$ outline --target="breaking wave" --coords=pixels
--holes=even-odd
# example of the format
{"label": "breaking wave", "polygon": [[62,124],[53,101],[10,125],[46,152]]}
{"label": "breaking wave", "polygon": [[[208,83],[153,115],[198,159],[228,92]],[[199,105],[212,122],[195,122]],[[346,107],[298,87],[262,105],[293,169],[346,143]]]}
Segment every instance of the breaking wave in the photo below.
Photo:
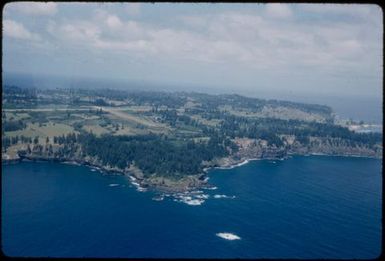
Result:
{"label": "breaking wave", "polygon": [[229,196],[222,194],[217,194],[213,196],[213,197],[217,199],[224,198],[228,198],[233,199],[237,197],[233,196]]}
{"label": "breaking wave", "polygon": [[222,232],[220,233],[215,234],[217,235],[217,236],[227,240],[238,240],[242,239],[238,236],[232,233]]}
{"label": "breaking wave", "polygon": [[195,191],[180,193],[176,193],[172,195],[174,199],[174,201],[184,203],[188,205],[194,206],[198,206],[203,204],[205,201],[205,200],[209,198],[209,196],[208,194],[204,194],[204,192],[200,190]]}

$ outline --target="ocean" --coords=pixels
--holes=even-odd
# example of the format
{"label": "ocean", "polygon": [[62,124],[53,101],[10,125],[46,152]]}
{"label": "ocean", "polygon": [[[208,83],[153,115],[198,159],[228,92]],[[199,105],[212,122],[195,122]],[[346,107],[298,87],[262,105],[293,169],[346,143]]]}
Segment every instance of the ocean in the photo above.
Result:
{"label": "ocean", "polygon": [[266,160],[252,161],[236,168],[210,170],[208,176],[211,187],[186,195],[159,195],[139,188],[126,176],[104,174],[88,167],[46,162],[35,163],[25,162],[19,164],[2,166],[2,189],[1,230],[2,250],[5,255],[15,257],[95,257],[160,258],[350,258],[376,258],[381,252],[382,160],[366,158],[315,156],[295,156],[286,160]]}

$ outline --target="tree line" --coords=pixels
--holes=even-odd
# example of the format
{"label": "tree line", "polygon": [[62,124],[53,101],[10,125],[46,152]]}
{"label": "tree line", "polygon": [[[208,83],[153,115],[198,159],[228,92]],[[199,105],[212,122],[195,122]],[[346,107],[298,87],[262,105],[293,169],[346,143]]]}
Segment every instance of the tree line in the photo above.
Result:
{"label": "tree line", "polygon": [[157,135],[153,134],[134,136],[115,136],[107,134],[98,137],[91,133],[84,132],[80,134],[71,133],[67,135],[57,136],[53,136],[53,142],[62,146],[52,154],[56,157],[72,157],[76,155],[83,157],[90,156],[98,159],[101,164],[123,169],[133,164],[141,169],[145,175],[149,176],[153,174],[178,177],[183,175],[196,174],[202,172],[202,162],[211,160],[215,157],[222,157],[229,154],[228,148],[236,146],[229,140],[219,136],[213,136],[206,142],[202,141],[198,142],[191,140],[182,141],[169,139],[166,135]]}

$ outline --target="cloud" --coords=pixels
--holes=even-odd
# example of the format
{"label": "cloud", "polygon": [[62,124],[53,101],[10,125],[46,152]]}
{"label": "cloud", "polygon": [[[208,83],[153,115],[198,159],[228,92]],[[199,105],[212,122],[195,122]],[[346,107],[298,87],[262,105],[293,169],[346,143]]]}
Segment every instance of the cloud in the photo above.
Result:
{"label": "cloud", "polygon": [[111,28],[113,29],[117,29],[121,27],[122,26],[122,22],[120,21],[119,17],[118,17],[114,15],[109,15],[106,20],[107,25]]}
{"label": "cloud", "polygon": [[7,3],[6,8],[9,8],[9,10],[13,10],[20,13],[27,15],[39,16],[42,15],[54,15],[57,11],[57,4],[53,2],[12,2],[8,4]]}
{"label": "cloud", "polygon": [[[259,12],[230,10],[218,12],[198,14],[190,13],[186,15],[180,14],[176,17],[180,23],[158,23],[124,15],[125,9],[114,13],[111,8],[100,8],[92,9],[87,16],[79,16],[71,19],[64,17],[51,17],[45,24],[45,34],[49,36],[46,41],[53,41],[55,46],[64,50],[78,49],[93,54],[119,54],[120,59],[149,61],[160,58],[169,61],[184,60],[185,64],[198,62],[221,64],[227,66],[245,66],[245,68],[260,69],[289,70],[295,68],[310,70],[357,70],[375,67],[379,60],[376,56],[382,54],[381,39],[382,26],[370,19],[365,22],[353,20],[348,22],[341,20],[305,23],[297,17],[298,11],[308,7],[304,5],[293,7],[282,4],[266,4]],[[20,24],[16,25],[8,22],[7,36],[34,38],[34,36]],[[358,12],[368,12],[361,10],[342,10],[338,7],[334,12],[345,12],[348,16]],[[313,8],[314,12],[320,12],[321,7]],[[119,8],[127,5],[120,4]]]}
{"label": "cloud", "polygon": [[[295,65],[306,66],[322,66],[326,68],[332,66],[362,66],[359,62],[372,56],[365,55],[365,50],[369,51],[378,48],[378,43],[372,41],[372,37],[366,26],[358,24],[335,23],[333,27],[328,24],[301,24],[292,19],[269,19],[273,17],[285,18],[294,15],[286,5],[268,4],[265,10],[269,16],[231,11],[210,15],[192,15],[178,17],[183,26],[164,26],[119,18],[116,14],[98,10],[94,13],[97,19],[85,20],[73,20],[60,24],[49,24],[50,33],[59,40],[63,40],[67,46],[82,46],[86,49],[97,49],[121,52],[128,56],[155,57],[167,57],[167,59],[186,59],[196,61],[222,63],[242,63],[261,68],[275,68],[279,66],[291,67]],[[361,37],[366,33],[369,37]]]}
{"label": "cloud", "polygon": [[17,22],[9,19],[7,19],[3,21],[3,31],[4,35],[5,35],[12,38],[27,40],[39,40],[40,37],[36,34],[29,31],[23,26],[23,24]]}
{"label": "cloud", "polygon": [[293,16],[293,14],[289,5],[285,4],[272,3],[270,4],[266,4],[265,10],[267,17],[276,18],[288,18]]}
{"label": "cloud", "polygon": [[51,33],[60,41],[64,41],[65,44],[69,46],[74,45],[78,46],[81,45],[89,45],[99,39],[101,33],[101,29],[96,25],[85,21],[69,24],[64,24],[59,26],[55,28],[51,28]]}
{"label": "cloud", "polygon": [[[13,63],[16,69],[57,72],[65,72],[89,75],[103,74],[107,76],[126,78],[181,82],[223,86],[230,85],[248,88],[293,88],[293,90],[302,90],[313,87],[320,90],[340,89],[349,92],[353,85],[358,89],[364,86],[377,90],[381,89],[381,77],[383,73],[382,54],[383,27],[381,10],[372,5],[296,5],[259,4],[247,6],[231,5],[217,9],[208,5],[195,5],[190,10],[187,4],[180,5],[176,8],[168,5],[163,7],[138,5],[137,11],[126,11],[131,8],[124,3],[102,4],[58,4],[57,15],[35,17],[11,10],[4,16],[3,25],[5,43],[3,52],[9,63]],[[29,57],[30,65],[21,62],[20,57]]]}

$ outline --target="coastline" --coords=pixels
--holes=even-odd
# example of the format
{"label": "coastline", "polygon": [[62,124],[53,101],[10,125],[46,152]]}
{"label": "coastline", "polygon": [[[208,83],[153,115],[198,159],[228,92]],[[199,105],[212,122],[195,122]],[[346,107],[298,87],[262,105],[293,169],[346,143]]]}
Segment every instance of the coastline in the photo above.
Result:
{"label": "coastline", "polygon": [[79,159],[56,158],[39,156],[19,156],[19,159],[2,159],[2,164],[6,165],[15,164],[22,162],[54,162],[62,164],[81,166],[85,166],[98,171],[104,174],[111,175],[123,175],[128,177],[133,185],[137,188],[138,191],[146,191],[149,189],[153,189],[164,192],[175,193],[195,190],[207,184],[208,179],[205,172],[187,176],[179,180],[174,180],[164,177],[145,177],[142,171],[138,168],[134,166],[124,169],[115,168],[97,163],[95,160]]}
{"label": "coastline", "polygon": [[208,180],[207,176],[210,170],[217,169],[233,169],[247,164],[252,161],[263,160],[284,160],[292,157],[293,156],[315,156],[338,157],[351,157],[358,158],[383,159],[378,157],[357,155],[338,155],[322,153],[312,153],[306,154],[292,153],[288,153],[283,157],[271,157],[245,158],[235,159],[230,156],[219,159],[216,160],[214,164],[210,162],[211,165],[203,168],[202,172],[194,175],[189,175],[179,180],[173,180],[173,179],[161,176],[155,176],[145,177],[142,171],[138,168],[134,166],[124,169],[114,168],[100,164],[95,160],[57,158],[38,156],[20,156],[14,159],[2,159],[2,164],[7,165],[19,163],[23,161],[36,162],[55,162],[64,164],[89,167],[94,171],[98,171],[104,174],[113,175],[123,175],[128,177],[133,185],[141,192],[153,189],[161,192],[172,193],[176,193],[192,191],[207,186]]}
{"label": "coastline", "polygon": [[375,159],[382,160],[382,157],[370,156],[357,155],[345,154],[335,154],[317,153],[302,154],[294,153],[288,153],[288,156],[317,156],[334,157],[345,157],[360,158]]}
{"label": "coastline", "polygon": [[253,160],[261,160],[259,159],[247,159],[243,160],[239,163],[235,163],[234,165],[227,166],[223,166],[213,167],[216,169],[232,169],[238,167],[239,167],[248,163]]}

